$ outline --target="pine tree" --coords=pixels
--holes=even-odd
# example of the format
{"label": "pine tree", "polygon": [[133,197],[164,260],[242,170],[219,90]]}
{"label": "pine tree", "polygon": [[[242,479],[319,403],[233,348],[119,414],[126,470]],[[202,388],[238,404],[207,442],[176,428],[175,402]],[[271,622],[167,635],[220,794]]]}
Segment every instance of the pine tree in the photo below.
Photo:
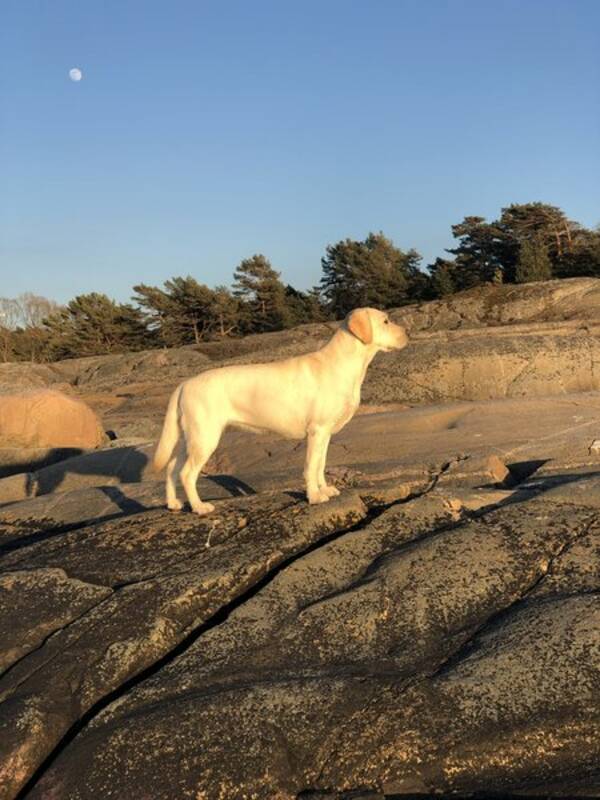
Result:
{"label": "pine tree", "polygon": [[224,338],[236,332],[239,326],[240,320],[240,303],[232,294],[230,290],[224,286],[217,286],[213,292],[213,302],[210,310],[213,323],[211,327],[214,337],[219,338]]}
{"label": "pine tree", "polygon": [[44,321],[43,326],[48,338],[48,347],[53,359],[139,350],[151,345],[151,338],[139,310],[128,304],[118,304],[100,292],[77,296],[63,309],[51,315]]}
{"label": "pine tree", "polygon": [[402,305],[421,296],[425,290],[428,280],[427,276],[417,268],[421,258],[415,250],[402,251],[381,233],[369,233],[364,242],[347,239],[327,247],[325,256],[322,260],[321,292],[328,310],[338,318],[348,313],[351,309],[362,306],[371,306],[385,308]]}
{"label": "pine tree", "polygon": [[348,239],[327,246],[325,256],[321,259],[322,270],[321,291],[326,307],[335,317],[340,318],[346,315],[351,309],[360,306],[361,292],[355,277],[363,268],[365,257],[364,249],[360,242]]}
{"label": "pine tree", "polygon": [[141,307],[144,320],[147,327],[163,346],[177,346],[186,342],[182,338],[182,333],[177,324],[178,308],[173,298],[165,291],[157,287],[141,284],[133,287],[134,294],[132,298],[137,305]]}
{"label": "pine tree", "polygon": [[453,278],[453,271],[455,267],[455,262],[438,257],[434,263],[428,267],[430,272],[432,292],[435,297],[443,297],[452,294],[457,290]]}
{"label": "pine tree", "polygon": [[228,335],[237,328],[239,321],[239,304],[226,287],[219,286],[213,290],[190,276],[173,278],[164,282],[164,289],[141,284],[134,287],[134,299],[144,310],[144,317],[149,329],[154,332],[162,343],[168,346],[179,346],[187,344],[198,344],[204,341]]}
{"label": "pine tree", "polygon": [[516,269],[515,276],[515,283],[522,283],[549,280],[552,276],[552,266],[548,254],[546,245],[541,242],[530,239],[524,239],[520,245],[519,258]]}
{"label": "pine tree", "polygon": [[563,252],[556,260],[554,264],[554,274],[559,278],[585,276],[600,277],[600,229],[590,230],[579,227],[573,238],[571,249],[567,252]]}
{"label": "pine tree", "polygon": [[505,231],[496,222],[488,223],[483,217],[475,216],[468,216],[460,223],[452,226],[453,236],[458,239],[458,244],[455,248],[451,248],[446,251],[455,256],[452,272],[452,279],[456,290],[467,289],[494,280],[498,270],[504,271],[507,260],[507,251],[509,244]]}
{"label": "pine tree", "polygon": [[184,277],[175,277],[165,282],[165,289],[172,302],[172,317],[171,322],[173,330],[179,334],[180,344],[191,343],[199,344],[210,337],[214,323],[212,312],[214,304],[214,293],[208,286],[201,284],[191,276]]}
{"label": "pine tree", "polygon": [[291,325],[297,325],[326,320],[326,313],[320,301],[319,292],[318,288],[314,287],[310,290],[306,292],[300,291],[288,284],[285,288],[286,303],[291,319]]}
{"label": "pine tree", "polygon": [[241,323],[244,333],[280,330],[289,327],[292,323],[292,316],[286,302],[285,286],[280,279],[280,273],[273,269],[268,259],[263,254],[256,254],[242,261],[234,272],[233,294],[240,302]]}

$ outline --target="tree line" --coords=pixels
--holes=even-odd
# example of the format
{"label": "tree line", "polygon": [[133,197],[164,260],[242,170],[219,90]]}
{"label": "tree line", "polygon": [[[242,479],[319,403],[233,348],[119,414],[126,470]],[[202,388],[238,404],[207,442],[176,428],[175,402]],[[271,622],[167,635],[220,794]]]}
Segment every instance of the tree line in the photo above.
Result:
{"label": "tree line", "polygon": [[77,296],[64,307],[29,292],[14,299],[0,298],[0,360],[50,361],[64,358],[178,346],[289,328],[299,324],[340,318],[356,306],[396,307],[419,301],[433,299],[486,283],[519,283],[577,276],[600,276],[600,229],[591,230],[570,219],[557,207],[538,202],[512,205],[502,209],[499,218],[489,222],[481,216],[468,216],[451,228],[457,244],[423,270],[419,253],[415,249],[402,250],[382,233],[369,233],[364,240],[345,239],[327,247],[323,260],[320,284],[305,292],[282,282],[281,275],[262,253],[243,260],[235,270],[232,285],[211,288],[191,276],[171,278],[160,287],[140,284],[133,287],[132,303],[118,303],[103,294],[93,293]]}

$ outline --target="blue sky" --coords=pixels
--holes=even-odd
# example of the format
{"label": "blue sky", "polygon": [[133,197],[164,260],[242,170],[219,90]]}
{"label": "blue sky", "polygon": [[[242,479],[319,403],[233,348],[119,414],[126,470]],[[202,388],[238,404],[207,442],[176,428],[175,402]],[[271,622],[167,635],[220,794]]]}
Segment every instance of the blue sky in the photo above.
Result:
{"label": "blue sky", "polygon": [[[426,263],[452,244],[450,225],[473,213],[493,218],[505,204],[538,200],[561,206],[569,216],[591,227],[600,222],[600,3],[596,0],[370,0],[204,2],[200,0],[4,0],[0,7],[0,225],[0,297],[31,291],[63,302],[82,292],[99,291],[125,301],[137,281],[158,285],[171,276],[190,274],[210,285],[229,282],[240,259],[262,251],[293,285],[305,289],[320,280],[320,259],[328,243],[381,229],[403,248],[417,247]],[[81,67],[84,77],[78,84],[68,80],[71,67]]]}

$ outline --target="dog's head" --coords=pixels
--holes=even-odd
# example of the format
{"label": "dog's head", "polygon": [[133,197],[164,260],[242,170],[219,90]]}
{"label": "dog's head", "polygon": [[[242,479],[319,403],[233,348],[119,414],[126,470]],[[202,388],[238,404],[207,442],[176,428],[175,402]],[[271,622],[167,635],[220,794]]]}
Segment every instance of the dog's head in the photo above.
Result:
{"label": "dog's head", "polygon": [[378,350],[388,351],[404,348],[408,342],[408,338],[405,329],[401,326],[392,322],[386,312],[371,308],[361,308],[353,310],[347,317],[345,321],[347,330],[364,344],[373,346]]}

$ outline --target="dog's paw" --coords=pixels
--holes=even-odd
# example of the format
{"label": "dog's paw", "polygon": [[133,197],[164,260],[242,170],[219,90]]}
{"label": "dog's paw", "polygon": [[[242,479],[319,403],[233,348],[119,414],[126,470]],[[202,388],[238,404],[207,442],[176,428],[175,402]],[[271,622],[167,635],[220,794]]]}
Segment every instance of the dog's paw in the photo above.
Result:
{"label": "dog's paw", "polygon": [[167,507],[169,511],[176,512],[181,511],[184,505],[182,501],[175,499],[167,504]]}
{"label": "dog's paw", "polygon": [[330,498],[340,495],[340,491],[336,487],[332,485],[321,486],[321,492],[325,493]]}
{"label": "dog's paw", "polygon": [[199,515],[205,515],[215,511],[215,507],[212,503],[202,502],[192,507],[193,512]]}
{"label": "dog's paw", "polygon": [[321,490],[314,492],[308,493],[308,501],[310,505],[328,502],[330,497],[327,493]]}

